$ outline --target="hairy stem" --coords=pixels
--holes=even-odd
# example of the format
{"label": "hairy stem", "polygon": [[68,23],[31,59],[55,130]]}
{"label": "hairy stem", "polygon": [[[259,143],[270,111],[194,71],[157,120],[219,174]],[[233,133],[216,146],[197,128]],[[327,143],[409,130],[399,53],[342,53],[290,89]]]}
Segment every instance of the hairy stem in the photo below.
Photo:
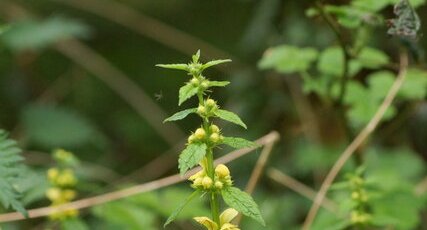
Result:
{"label": "hairy stem", "polygon": [[[210,202],[212,218],[219,226],[220,223],[219,212],[220,212],[219,208],[219,204],[218,193],[217,195],[214,191],[210,192]],[[207,173],[210,178],[211,178],[213,182],[215,178],[214,163],[213,151],[211,146],[208,146],[206,155],[207,161]],[[209,131],[209,125],[210,125],[208,117],[203,117],[203,127],[205,131]],[[199,100],[199,104],[203,106],[204,102],[203,92],[199,91],[197,95]]]}

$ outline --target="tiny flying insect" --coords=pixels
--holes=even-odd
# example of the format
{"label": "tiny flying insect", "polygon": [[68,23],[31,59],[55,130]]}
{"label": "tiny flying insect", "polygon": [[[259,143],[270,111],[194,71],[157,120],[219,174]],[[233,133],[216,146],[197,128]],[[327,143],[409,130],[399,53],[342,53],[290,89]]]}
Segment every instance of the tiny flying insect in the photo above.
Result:
{"label": "tiny flying insect", "polygon": [[160,100],[163,98],[163,94],[161,90],[159,93],[155,93],[154,96],[158,102]]}

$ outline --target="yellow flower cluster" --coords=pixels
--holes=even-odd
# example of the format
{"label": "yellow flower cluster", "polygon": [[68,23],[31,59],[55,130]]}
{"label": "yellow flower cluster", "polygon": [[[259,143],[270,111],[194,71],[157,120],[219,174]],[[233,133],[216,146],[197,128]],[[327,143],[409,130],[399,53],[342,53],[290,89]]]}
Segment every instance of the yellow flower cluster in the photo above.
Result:
{"label": "yellow flower cluster", "polygon": [[351,213],[350,220],[352,224],[367,224],[371,219],[371,215],[367,212],[366,207],[366,205],[369,199],[367,192],[364,187],[365,182],[363,178],[362,177],[357,175],[358,176],[353,176],[350,180],[350,186],[352,190],[351,194],[351,198],[355,204],[356,204],[354,209]]}
{"label": "yellow flower cluster", "polygon": [[193,182],[192,187],[196,188],[205,189],[205,190],[209,189],[213,189],[220,190],[224,187],[231,186],[232,184],[232,180],[231,178],[229,169],[223,164],[219,164],[215,169],[215,178],[213,179],[207,175],[206,168],[206,159],[204,159],[200,164],[202,168],[202,170],[196,173],[189,178],[189,180]]}
{"label": "yellow flower cluster", "polygon": [[[68,203],[73,200],[77,196],[76,192],[73,188],[78,182],[74,172],[71,168],[59,168],[55,167],[51,168],[47,171],[47,178],[51,186],[46,192],[46,196],[51,202],[51,206],[57,206]],[[74,217],[78,215],[78,210],[74,209],[71,209],[61,212],[52,213],[49,217],[53,220],[62,220],[66,219],[70,217]],[[64,150],[55,150],[54,155],[55,159],[60,163],[64,164],[65,163],[70,162],[69,159],[74,159],[74,157],[71,153]]]}
{"label": "yellow flower cluster", "polygon": [[208,99],[204,101],[204,103],[199,105],[197,109],[197,113],[202,117],[209,117],[214,115],[214,114],[218,109],[219,108],[216,102],[212,99]]}
{"label": "yellow flower cluster", "polygon": [[201,142],[206,142],[210,143],[214,145],[221,143],[223,141],[224,137],[221,135],[220,130],[216,125],[213,124],[209,126],[209,130],[205,130],[204,128],[198,128],[194,133],[190,135],[188,139],[188,143]]}

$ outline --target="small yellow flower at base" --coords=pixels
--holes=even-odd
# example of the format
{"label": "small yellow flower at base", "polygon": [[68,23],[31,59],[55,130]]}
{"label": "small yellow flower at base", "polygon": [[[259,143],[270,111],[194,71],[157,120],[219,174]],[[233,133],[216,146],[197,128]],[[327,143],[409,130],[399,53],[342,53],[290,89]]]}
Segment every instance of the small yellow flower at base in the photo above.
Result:
{"label": "small yellow flower at base", "polygon": [[57,185],[62,186],[72,186],[76,184],[77,182],[77,180],[75,176],[73,171],[69,169],[66,169],[61,172],[60,173],[55,182],[56,182]]}
{"label": "small yellow flower at base", "polygon": [[220,226],[209,218],[207,217],[196,217],[193,219],[207,228],[207,230],[241,230],[235,225],[230,223],[238,214],[238,213],[235,209],[229,208],[222,212],[220,216]]}
{"label": "small yellow flower at base", "polygon": [[224,184],[220,181],[216,181],[215,184],[215,188],[221,190],[223,188]]}

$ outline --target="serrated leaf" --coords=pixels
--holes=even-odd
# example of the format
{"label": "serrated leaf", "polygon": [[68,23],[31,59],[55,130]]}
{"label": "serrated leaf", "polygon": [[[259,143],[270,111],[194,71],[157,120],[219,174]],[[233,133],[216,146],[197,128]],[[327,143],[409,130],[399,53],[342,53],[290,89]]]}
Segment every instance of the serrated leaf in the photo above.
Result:
{"label": "serrated leaf", "polygon": [[179,120],[181,120],[188,116],[189,114],[194,113],[197,111],[197,108],[193,108],[191,109],[187,109],[176,113],[170,117],[164,120],[164,123],[167,122]]}
{"label": "serrated leaf", "polygon": [[187,64],[156,64],[157,68],[158,67],[169,69],[174,69],[179,70],[188,71],[188,69],[189,69]]}
{"label": "serrated leaf", "polygon": [[179,214],[189,202],[195,198],[195,197],[201,193],[201,190],[196,190],[181,203],[168,218],[166,222],[165,222],[163,227],[165,227],[169,224],[176,219]]}
{"label": "serrated leaf", "polygon": [[18,200],[21,196],[19,192],[16,188],[16,185],[19,179],[21,179],[22,165],[22,157],[18,155],[22,152],[17,146],[16,142],[9,139],[5,131],[0,130],[0,192],[0,201],[5,208],[11,207],[25,216],[28,216],[27,212],[20,201]]}
{"label": "serrated leaf", "polygon": [[198,90],[198,87],[195,87],[194,85],[187,83],[187,84],[180,88],[179,93],[179,105],[180,105],[187,100],[193,96],[197,94]]}
{"label": "serrated leaf", "polygon": [[235,187],[227,187],[229,188],[224,188],[221,192],[224,200],[227,205],[235,209],[240,212],[244,215],[254,219],[262,225],[265,226],[265,222],[259,210],[258,206],[250,195],[246,193]]}
{"label": "serrated leaf", "polygon": [[251,148],[258,147],[260,146],[253,142],[242,138],[232,137],[224,137],[223,144],[225,144],[236,149],[247,148]]}
{"label": "serrated leaf", "polygon": [[241,126],[246,129],[247,129],[247,127],[239,117],[239,116],[232,112],[225,110],[218,109],[215,113],[216,116],[222,119],[233,123]]}
{"label": "serrated leaf", "polygon": [[187,146],[182,152],[179,157],[178,163],[179,163],[180,174],[183,175],[190,169],[197,165],[203,158],[206,154],[207,146],[205,143],[194,143],[187,145]]}
{"label": "serrated leaf", "polygon": [[258,64],[259,68],[264,69],[268,69],[272,68],[281,73],[287,74],[292,73],[298,72],[305,71],[309,68],[312,62],[317,58],[318,54],[317,50],[313,48],[301,48],[285,45],[280,46],[276,47],[267,50],[263,57]]}
{"label": "serrated leaf", "polygon": [[213,66],[218,65],[224,63],[230,62],[233,60],[229,59],[221,59],[217,60],[213,60],[206,63],[202,65],[201,69],[203,70]]}
{"label": "serrated leaf", "polygon": [[231,83],[228,81],[209,81],[209,87],[223,87],[228,85],[229,84]]}

